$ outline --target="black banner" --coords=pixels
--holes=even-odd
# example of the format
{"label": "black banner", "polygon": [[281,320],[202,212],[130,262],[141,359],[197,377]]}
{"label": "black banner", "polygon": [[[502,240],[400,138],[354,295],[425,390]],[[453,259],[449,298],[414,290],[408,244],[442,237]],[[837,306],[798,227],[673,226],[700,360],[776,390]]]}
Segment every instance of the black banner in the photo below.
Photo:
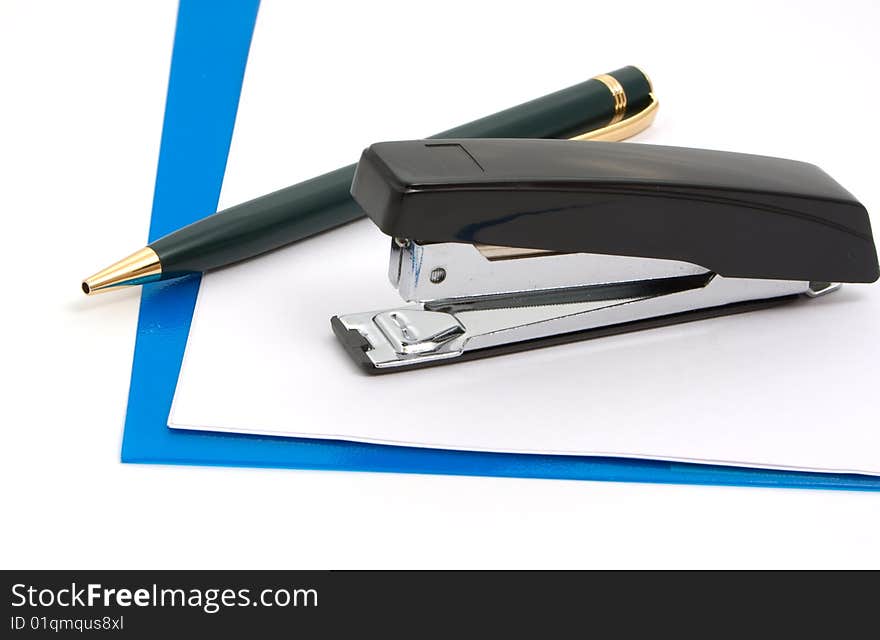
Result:
{"label": "black banner", "polygon": [[774,630],[788,634],[800,623],[809,622],[812,632],[824,628],[834,636],[853,626],[856,613],[873,612],[873,596],[849,588],[844,615],[833,616],[833,594],[843,594],[845,575],[824,574],[820,591],[800,574],[742,574],[611,572],[468,572],[140,571],[4,571],[4,638],[76,637],[146,638],[219,635],[223,637],[400,637],[417,638],[442,634],[454,637],[493,637],[501,632],[542,637],[578,632],[578,636],[605,635],[598,630],[614,630],[613,636],[685,629],[699,619],[713,621],[705,634],[712,638],[718,629],[755,633],[754,620],[761,620],[762,635]]}

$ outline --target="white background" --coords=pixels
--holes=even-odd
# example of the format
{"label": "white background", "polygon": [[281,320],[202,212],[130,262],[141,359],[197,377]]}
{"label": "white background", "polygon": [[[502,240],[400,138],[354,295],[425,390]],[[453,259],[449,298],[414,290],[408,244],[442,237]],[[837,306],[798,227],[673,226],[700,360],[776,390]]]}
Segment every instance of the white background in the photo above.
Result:
{"label": "white background", "polygon": [[[119,455],[138,302],[135,290],[86,300],[78,290],[80,277],[142,244],[146,238],[176,11],[174,2],[21,3],[0,4],[0,59],[4,60],[0,115],[0,199],[5,225],[1,255],[7,280],[2,315],[2,406],[0,567],[19,567],[712,567],[880,566],[880,493],[733,488],[380,474],[121,465]],[[355,160],[360,149],[372,141],[430,134],[629,63],[639,64],[651,75],[662,103],[658,124],[643,140],[784,156],[817,163],[858,196],[871,212],[880,210],[874,155],[879,137],[867,119],[880,97],[873,79],[879,51],[874,32],[880,13],[871,3],[735,3],[724,9],[709,3],[491,3],[302,5],[267,1],[262,6],[255,38],[271,30],[290,32],[285,50],[277,52],[278,94],[265,105],[267,119],[287,123],[231,158],[229,173],[286,149],[290,162],[259,165],[261,191],[283,186]],[[224,190],[224,205],[259,195]]]}

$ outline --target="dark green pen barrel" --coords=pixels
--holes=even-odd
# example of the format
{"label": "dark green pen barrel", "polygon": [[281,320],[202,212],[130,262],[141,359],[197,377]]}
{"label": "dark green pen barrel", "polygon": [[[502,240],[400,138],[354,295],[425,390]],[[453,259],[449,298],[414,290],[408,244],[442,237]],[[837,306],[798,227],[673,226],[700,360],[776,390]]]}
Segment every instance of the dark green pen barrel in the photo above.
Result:
{"label": "dark green pen barrel", "polygon": [[180,229],[150,244],[162,263],[162,278],[166,279],[194,272],[201,272],[243,260],[311,236],[353,220],[364,215],[350,196],[350,189],[356,166],[353,164],[224,210]]}
{"label": "dark green pen barrel", "polygon": [[[153,242],[150,246],[158,255],[163,265],[163,278],[208,270],[258,255],[354,220],[365,215],[349,195],[356,166],[353,164],[216,213]],[[607,125],[616,117],[614,93],[607,83],[596,78],[438,134],[432,138],[569,138]],[[636,67],[626,67],[609,73],[626,95],[626,115],[631,115],[648,105],[651,88],[647,77]]]}

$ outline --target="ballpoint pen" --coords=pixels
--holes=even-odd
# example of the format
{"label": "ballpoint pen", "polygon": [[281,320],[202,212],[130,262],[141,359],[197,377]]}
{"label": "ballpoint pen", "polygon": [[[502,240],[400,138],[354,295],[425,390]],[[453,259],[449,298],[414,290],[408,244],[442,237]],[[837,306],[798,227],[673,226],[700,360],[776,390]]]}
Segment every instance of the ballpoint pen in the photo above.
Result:
{"label": "ballpoint pen", "polygon": [[[206,271],[252,257],[362,217],[364,213],[351,197],[350,190],[356,164],[352,164],[315,178],[218,212],[163,237],[82,281],[82,292],[91,294],[121,286],[142,284]],[[658,106],[649,78],[636,67],[629,66],[433,136],[437,138],[545,138],[616,141],[630,137],[649,126],[655,117]]]}

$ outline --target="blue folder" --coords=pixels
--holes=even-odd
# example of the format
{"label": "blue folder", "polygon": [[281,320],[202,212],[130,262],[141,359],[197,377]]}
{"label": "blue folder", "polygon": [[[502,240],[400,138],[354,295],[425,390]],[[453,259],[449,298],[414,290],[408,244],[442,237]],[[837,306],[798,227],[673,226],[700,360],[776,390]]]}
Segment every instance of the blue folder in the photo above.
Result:
{"label": "blue folder", "polygon": [[[183,356],[200,281],[197,276],[143,286],[122,451],[123,462],[296,468],[648,482],[880,490],[880,478],[856,475],[778,471],[633,459],[448,451],[333,441],[169,430],[167,420]],[[251,38],[259,4],[258,0],[219,3],[206,0],[181,0],[179,8],[149,236],[151,241],[195,220],[201,214],[215,210],[219,197]]]}

